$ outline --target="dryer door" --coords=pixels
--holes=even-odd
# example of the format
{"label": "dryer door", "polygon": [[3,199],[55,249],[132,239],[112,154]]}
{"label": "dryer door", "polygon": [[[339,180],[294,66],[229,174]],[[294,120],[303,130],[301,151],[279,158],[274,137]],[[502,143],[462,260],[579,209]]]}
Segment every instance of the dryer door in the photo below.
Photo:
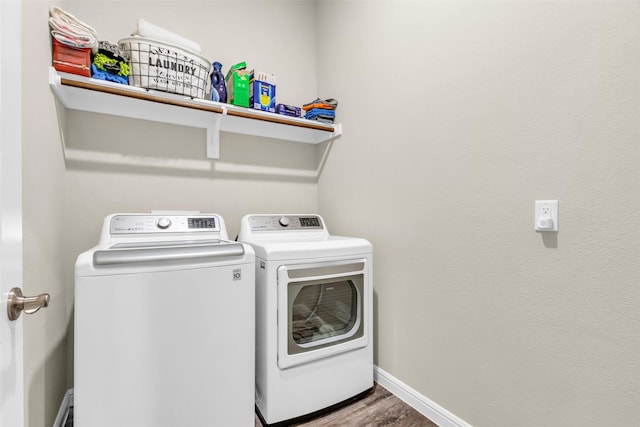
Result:
{"label": "dryer door", "polygon": [[365,315],[365,302],[370,291],[367,259],[356,259],[337,262],[282,266],[278,270],[278,366],[283,369],[366,346],[369,340],[367,322],[371,321]]}

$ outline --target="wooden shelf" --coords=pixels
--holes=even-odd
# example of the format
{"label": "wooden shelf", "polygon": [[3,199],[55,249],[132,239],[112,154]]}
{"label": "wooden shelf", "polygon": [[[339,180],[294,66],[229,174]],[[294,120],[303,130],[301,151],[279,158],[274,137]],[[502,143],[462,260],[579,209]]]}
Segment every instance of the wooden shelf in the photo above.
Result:
{"label": "wooden shelf", "polygon": [[174,124],[206,129],[207,158],[219,160],[219,145],[220,131],[313,144],[317,144],[335,139],[342,134],[341,124],[329,124],[250,109],[222,103],[199,99],[195,99],[165,92],[150,90],[59,72],[50,66],[50,88],[66,109],[84,111]]}

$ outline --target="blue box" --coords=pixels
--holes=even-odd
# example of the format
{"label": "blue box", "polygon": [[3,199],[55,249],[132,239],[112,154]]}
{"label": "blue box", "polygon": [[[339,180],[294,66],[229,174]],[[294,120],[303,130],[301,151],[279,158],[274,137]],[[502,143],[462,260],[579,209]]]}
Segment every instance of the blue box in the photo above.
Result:
{"label": "blue box", "polygon": [[293,117],[301,117],[301,108],[299,107],[283,104],[277,104],[276,107],[276,113],[279,114],[288,116]]}
{"label": "blue box", "polygon": [[251,71],[250,90],[250,105],[253,109],[276,113],[276,79],[274,75],[261,72],[257,72]]}

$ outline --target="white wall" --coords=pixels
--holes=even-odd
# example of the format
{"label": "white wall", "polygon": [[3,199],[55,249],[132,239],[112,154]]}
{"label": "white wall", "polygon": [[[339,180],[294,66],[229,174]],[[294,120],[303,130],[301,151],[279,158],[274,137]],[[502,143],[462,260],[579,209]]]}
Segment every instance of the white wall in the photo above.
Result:
{"label": "white wall", "polygon": [[[323,29],[318,52],[319,96],[339,99],[338,116],[345,134],[335,143],[319,184],[319,209],[335,234],[364,236],[374,242],[376,364],[438,404],[475,426],[631,426],[640,424],[640,262],[640,6],[639,2],[511,1],[446,2],[410,1],[321,1],[318,10],[318,27]],[[534,199],[560,199],[560,232],[554,236],[533,232]]]}
{"label": "white wall", "polygon": [[[47,19],[51,1],[24,0],[23,68],[24,202],[24,243],[25,289],[48,291],[52,297],[51,307],[25,322],[25,361],[27,424],[32,427],[51,426],[66,388],[72,385],[73,349],[72,345],[73,269],[78,254],[96,244],[103,218],[113,212],[144,212],[154,209],[211,211],[221,214],[226,221],[230,237],[235,239],[241,216],[248,213],[290,211],[314,213],[317,209],[317,180],[308,174],[318,167],[316,148],[307,144],[222,134],[220,162],[205,159],[204,132],[188,128],[72,111],[63,112],[65,151],[61,140],[54,97],[48,87],[48,71],[51,61]],[[204,57],[223,63],[225,73],[229,66],[241,62],[277,75],[277,100],[281,102],[300,105],[316,98],[316,55],[315,4],[311,2],[279,1],[58,1],[61,7],[96,29],[100,39],[115,42],[129,35],[135,28],[139,17],[196,41],[202,46]]]}

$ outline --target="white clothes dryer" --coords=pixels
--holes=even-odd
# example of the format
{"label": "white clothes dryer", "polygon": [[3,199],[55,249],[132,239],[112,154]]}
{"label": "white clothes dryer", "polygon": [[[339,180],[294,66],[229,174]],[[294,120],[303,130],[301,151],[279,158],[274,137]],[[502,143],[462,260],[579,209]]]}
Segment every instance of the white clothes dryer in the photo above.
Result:
{"label": "white clothes dryer", "polygon": [[256,254],[256,402],[257,413],[264,425],[276,425],[309,418],[369,394],[373,387],[372,285],[372,245],[365,239],[330,235],[320,215],[247,215],[242,218],[238,241],[252,245]]}
{"label": "white clothes dryer", "polygon": [[255,298],[254,253],[251,246],[229,241],[223,219],[215,214],[115,214],[105,218],[99,245],[78,256],[75,269],[74,368],[74,426],[79,427],[97,427],[254,426]]}

